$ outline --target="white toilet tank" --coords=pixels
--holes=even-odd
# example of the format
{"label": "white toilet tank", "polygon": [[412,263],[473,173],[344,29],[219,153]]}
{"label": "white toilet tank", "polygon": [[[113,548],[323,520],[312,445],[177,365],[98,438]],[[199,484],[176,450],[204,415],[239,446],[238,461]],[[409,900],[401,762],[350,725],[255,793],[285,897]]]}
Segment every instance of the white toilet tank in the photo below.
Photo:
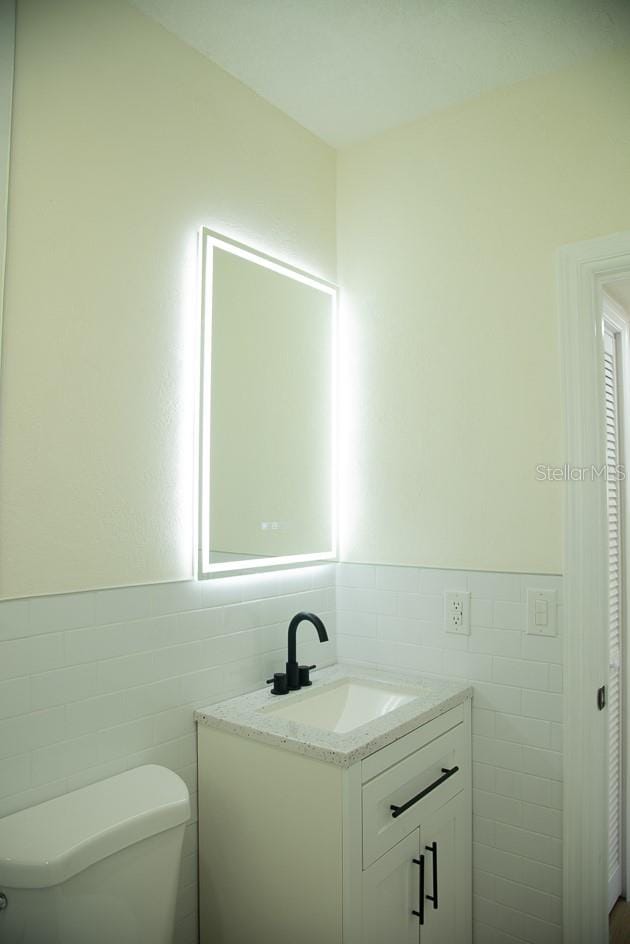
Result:
{"label": "white toilet tank", "polygon": [[149,764],[0,819],[0,941],[4,944],[171,944],[184,830],[190,814],[188,788],[174,772]]}

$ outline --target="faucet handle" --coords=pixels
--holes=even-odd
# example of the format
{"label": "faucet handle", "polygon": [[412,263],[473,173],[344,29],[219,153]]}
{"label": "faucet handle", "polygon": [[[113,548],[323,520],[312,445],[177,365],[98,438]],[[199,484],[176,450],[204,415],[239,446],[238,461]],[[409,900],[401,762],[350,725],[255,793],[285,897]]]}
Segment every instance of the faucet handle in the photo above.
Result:
{"label": "faucet handle", "polygon": [[288,678],[286,673],[274,673],[273,678],[265,680],[267,684],[273,683],[273,686],[271,690],[271,694],[280,695],[288,694],[289,690]]}
{"label": "faucet handle", "polygon": [[299,668],[299,678],[300,686],[303,687],[312,685],[309,675],[310,671],[316,668],[316,665],[304,666],[300,665]]}

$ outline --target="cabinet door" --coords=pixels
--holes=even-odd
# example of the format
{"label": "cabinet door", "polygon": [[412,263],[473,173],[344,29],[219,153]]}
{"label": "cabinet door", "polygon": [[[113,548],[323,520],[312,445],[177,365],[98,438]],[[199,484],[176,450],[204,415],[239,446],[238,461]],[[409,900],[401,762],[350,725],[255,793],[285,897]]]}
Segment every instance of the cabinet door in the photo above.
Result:
{"label": "cabinet door", "polygon": [[362,938],[363,944],[419,944],[420,925],[418,916],[412,913],[419,910],[420,867],[413,859],[419,860],[420,833],[417,829],[401,841],[363,873],[362,888],[363,902],[362,909],[363,929]]}
{"label": "cabinet door", "polygon": [[471,897],[472,870],[471,865],[471,850],[472,846],[470,801],[467,791],[463,791],[435,812],[421,829],[421,851],[425,858],[425,894],[424,922],[420,935],[421,944],[469,944],[471,937],[472,914]]}

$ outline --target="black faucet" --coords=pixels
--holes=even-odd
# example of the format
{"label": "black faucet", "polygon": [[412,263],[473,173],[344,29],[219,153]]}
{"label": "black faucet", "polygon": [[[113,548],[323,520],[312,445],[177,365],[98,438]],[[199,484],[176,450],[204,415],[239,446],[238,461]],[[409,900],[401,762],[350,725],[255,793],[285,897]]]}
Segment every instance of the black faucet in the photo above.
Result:
{"label": "black faucet", "polygon": [[328,641],[328,635],[323,622],[316,614],[305,612],[299,612],[291,619],[288,629],[288,655],[286,665],[286,673],[275,673],[273,679],[269,679],[267,683],[274,682],[271,694],[287,694],[292,690],[298,690],[302,687],[308,686],[312,684],[309,677],[309,672],[316,667],[315,665],[307,666],[298,666],[296,654],[296,637],[297,629],[301,622],[306,621],[313,623],[321,643]]}

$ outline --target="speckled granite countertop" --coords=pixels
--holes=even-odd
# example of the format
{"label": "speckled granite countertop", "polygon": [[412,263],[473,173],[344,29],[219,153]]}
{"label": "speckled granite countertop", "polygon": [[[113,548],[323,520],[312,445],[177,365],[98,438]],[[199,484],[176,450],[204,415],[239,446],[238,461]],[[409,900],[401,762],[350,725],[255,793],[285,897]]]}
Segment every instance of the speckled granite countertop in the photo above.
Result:
{"label": "speckled granite countertop", "polygon": [[[342,767],[348,767],[472,697],[472,688],[458,680],[429,678],[377,669],[373,666],[347,666],[339,664],[316,672],[312,678],[313,686],[285,696],[271,696],[269,687],[195,711],[196,722],[309,756]],[[396,687],[416,696],[409,702],[347,733],[339,733],[281,717],[262,710],[277,703],[288,704],[290,699],[301,700],[339,684],[344,678]]]}

